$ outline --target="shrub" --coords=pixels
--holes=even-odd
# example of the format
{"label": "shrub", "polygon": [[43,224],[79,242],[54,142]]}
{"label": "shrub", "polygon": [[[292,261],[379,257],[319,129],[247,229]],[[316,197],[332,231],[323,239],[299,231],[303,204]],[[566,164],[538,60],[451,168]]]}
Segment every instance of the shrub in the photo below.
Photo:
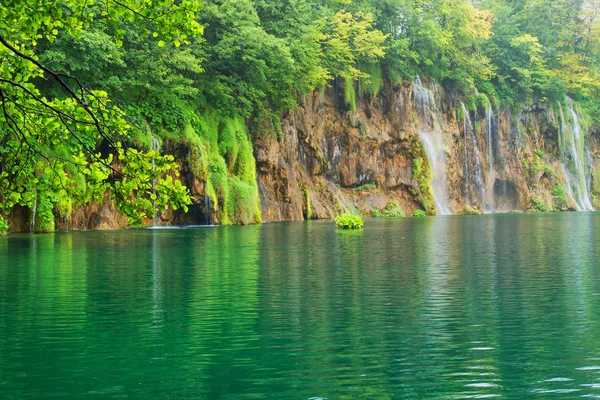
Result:
{"label": "shrub", "polygon": [[355,114],[357,110],[356,99],[356,93],[354,87],[354,80],[350,77],[346,77],[344,81],[344,98],[346,105],[353,114]]}
{"label": "shrub", "polygon": [[374,217],[400,218],[405,217],[405,213],[400,207],[398,203],[394,201],[388,201],[385,207],[381,209],[373,209],[370,214]]}
{"label": "shrub", "polygon": [[384,216],[383,211],[382,213],[381,209],[375,208],[371,210],[371,216],[375,218],[382,217]]}
{"label": "shrub", "polygon": [[461,215],[482,215],[482,212],[476,208],[475,208],[471,206],[465,206],[462,212],[461,211]]}
{"label": "shrub", "polygon": [[532,209],[535,211],[544,212],[548,211],[548,208],[541,200],[534,196],[531,197],[531,202],[534,208]]}
{"label": "shrub", "polygon": [[362,192],[364,190],[373,190],[377,188],[378,187],[374,184],[372,183],[368,183],[357,187],[354,189],[358,192]]}
{"label": "shrub", "polygon": [[420,210],[415,210],[413,213],[413,217],[422,218],[422,217],[426,217],[426,215],[425,211],[418,209]]}
{"label": "shrub", "polygon": [[436,213],[433,197],[431,184],[433,179],[433,173],[421,142],[417,137],[413,137],[411,141],[411,155],[413,156],[412,165],[412,174],[418,185],[416,192],[419,201],[426,211],[433,215]]}
{"label": "shrub", "polygon": [[304,188],[303,187],[302,192],[304,194],[306,207],[305,219],[308,220],[312,219],[312,207],[310,194],[308,190],[309,189]]}
{"label": "shrub", "polygon": [[0,236],[1,236],[5,235],[8,231],[9,225],[8,227],[8,223],[1,215],[0,218]]}
{"label": "shrub", "polygon": [[335,221],[337,228],[347,230],[351,230],[362,229],[364,223],[363,219],[359,216],[352,215],[348,214],[343,214],[336,217]]}
{"label": "shrub", "polygon": [[566,194],[564,188],[557,184],[552,188],[552,192],[554,209],[559,210],[563,210],[567,209],[567,203]]}

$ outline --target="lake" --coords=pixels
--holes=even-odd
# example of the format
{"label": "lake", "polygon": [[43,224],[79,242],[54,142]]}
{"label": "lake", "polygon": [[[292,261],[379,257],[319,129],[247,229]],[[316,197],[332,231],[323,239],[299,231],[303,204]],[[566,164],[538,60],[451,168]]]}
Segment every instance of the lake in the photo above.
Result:
{"label": "lake", "polygon": [[333,222],[277,223],[259,226],[89,232],[31,236],[17,235],[0,238],[0,399],[449,399],[494,397],[510,399],[600,397],[600,213],[562,213],[366,220],[364,232],[336,232]]}

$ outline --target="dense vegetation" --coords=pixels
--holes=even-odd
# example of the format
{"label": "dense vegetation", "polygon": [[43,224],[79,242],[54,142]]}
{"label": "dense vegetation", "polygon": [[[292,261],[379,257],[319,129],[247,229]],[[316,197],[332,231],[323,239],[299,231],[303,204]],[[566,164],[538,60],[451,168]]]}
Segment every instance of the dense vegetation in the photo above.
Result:
{"label": "dense vegetation", "polygon": [[358,230],[363,228],[364,224],[363,219],[359,216],[345,213],[345,214],[340,215],[335,218],[336,227],[339,229],[348,230]]}
{"label": "dense vegetation", "polygon": [[277,135],[280,115],[295,108],[306,94],[333,84],[343,89],[348,109],[355,110],[357,97],[377,94],[385,80],[395,84],[423,73],[441,82],[444,87],[462,91],[467,102],[476,103],[480,92],[495,102],[515,107],[529,101],[561,101],[567,94],[581,102],[594,125],[600,123],[600,109],[593,103],[600,93],[600,4],[593,0],[490,0],[479,2],[467,0],[201,0],[40,1],[8,0],[0,3],[0,231],[6,225],[4,218],[15,205],[38,209],[43,230],[51,230],[55,214],[68,214],[74,205],[101,200],[107,190],[134,225],[151,219],[155,209],[184,207],[191,202],[188,191],[179,183],[173,159],[152,150],[153,136],[161,142],[178,141],[190,144],[189,162],[196,174],[207,182],[207,194],[220,211],[222,223],[248,223],[260,220],[252,142],[247,128]]}

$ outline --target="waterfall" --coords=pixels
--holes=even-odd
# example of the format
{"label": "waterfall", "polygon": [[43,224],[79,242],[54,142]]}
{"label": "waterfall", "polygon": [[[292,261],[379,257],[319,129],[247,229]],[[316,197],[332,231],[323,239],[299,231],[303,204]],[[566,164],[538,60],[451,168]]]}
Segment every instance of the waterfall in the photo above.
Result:
{"label": "waterfall", "polygon": [[[158,152],[159,150],[159,141],[156,137],[152,136],[152,151],[154,152]],[[153,208],[155,208],[154,212],[153,221],[153,226],[156,227],[157,225],[157,213],[156,209],[154,205],[154,201],[153,199],[152,204]],[[152,194],[156,196],[156,191],[155,187],[156,181],[157,180],[153,179],[152,186]],[[154,174],[155,170],[155,158],[153,153],[151,161],[152,163],[152,171]]]}
{"label": "waterfall", "polygon": [[479,202],[482,206],[485,202],[485,188],[483,182],[483,178],[481,164],[481,160],[473,125],[465,105],[461,101],[461,105],[464,116],[464,136],[465,142],[464,165],[465,191],[465,198],[467,206],[473,205],[474,201]]}
{"label": "waterfall", "polygon": [[449,198],[447,184],[446,157],[442,125],[442,117],[438,106],[439,102],[439,89],[437,83],[434,82],[434,92],[424,87],[418,74],[414,80],[412,92],[417,114],[419,119],[418,126],[418,133],[428,159],[433,174],[432,187],[432,193],[436,210],[440,215],[452,215],[453,211],[449,204]]}
{"label": "waterfall", "polygon": [[571,99],[567,97],[568,110],[570,117],[570,121],[566,120],[563,110],[562,105],[559,104],[561,123],[559,142],[561,153],[561,159],[562,169],[566,179],[566,192],[575,202],[579,211],[594,211],[590,195],[591,179],[591,156],[585,144],[585,133],[580,124],[578,115],[574,108],[574,103]]}
{"label": "waterfall", "polygon": [[[207,225],[211,225],[210,214],[210,205],[209,201],[210,199],[207,192],[207,183],[205,184],[204,197],[204,204],[205,220],[205,224]],[[198,149],[203,160],[208,163],[208,159],[207,159],[203,149],[202,145],[198,145]]]}
{"label": "waterfall", "polygon": [[492,213],[496,211],[496,202],[494,196],[494,186],[496,178],[495,161],[493,147],[494,133],[495,123],[497,123],[494,118],[494,112],[491,106],[486,110],[487,132],[488,161],[486,178],[486,192],[484,204],[484,213]]}
{"label": "waterfall", "polygon": [[36,218],[37,210],[37,203],[38,199],[37,192],[37,186],[36,189],[36,193],[34,198],[34,202],[32,212],[32,219],[30,227],[30,233],[35,233]]}

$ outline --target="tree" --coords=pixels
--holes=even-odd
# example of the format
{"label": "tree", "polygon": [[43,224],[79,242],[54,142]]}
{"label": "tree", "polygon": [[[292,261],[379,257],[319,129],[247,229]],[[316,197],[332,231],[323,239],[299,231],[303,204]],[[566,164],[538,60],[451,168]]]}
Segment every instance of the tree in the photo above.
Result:
{"label": "tree", "polygon": [[[61,214],[68,214],[73,204],[84,204],[93,200],[100,201],[108,189],[119,208],[135,226],[151,217],[157,209],[186,207],[190,200],[187,190],[174,177],[177,173],[172,156],[160,156],[157,151],[142,152],[128,147],[130,126],[121,110],[112,104],[105,91],[88,89],[77,76],[50,69],[38,57],[38,42],[52,44],[60,34],[81,38],[92,23],[100,21],[106,25],[114,44],[105,41],[106,47],[121,47],[126,24],[135,25],[141,33],[155,37],[160,48],[168,40],[177,46],[202,33],[202,27],[195,19],[201,5],[196,1],[149,0],[144,2],[132,0],[87,1],[79,0],[42,1],[6,0],[0,7],[0,220],[16,205],[37,208],[43,230],[52,230],[54,208]],[[50,97],[41,88],[50,89]]]}

